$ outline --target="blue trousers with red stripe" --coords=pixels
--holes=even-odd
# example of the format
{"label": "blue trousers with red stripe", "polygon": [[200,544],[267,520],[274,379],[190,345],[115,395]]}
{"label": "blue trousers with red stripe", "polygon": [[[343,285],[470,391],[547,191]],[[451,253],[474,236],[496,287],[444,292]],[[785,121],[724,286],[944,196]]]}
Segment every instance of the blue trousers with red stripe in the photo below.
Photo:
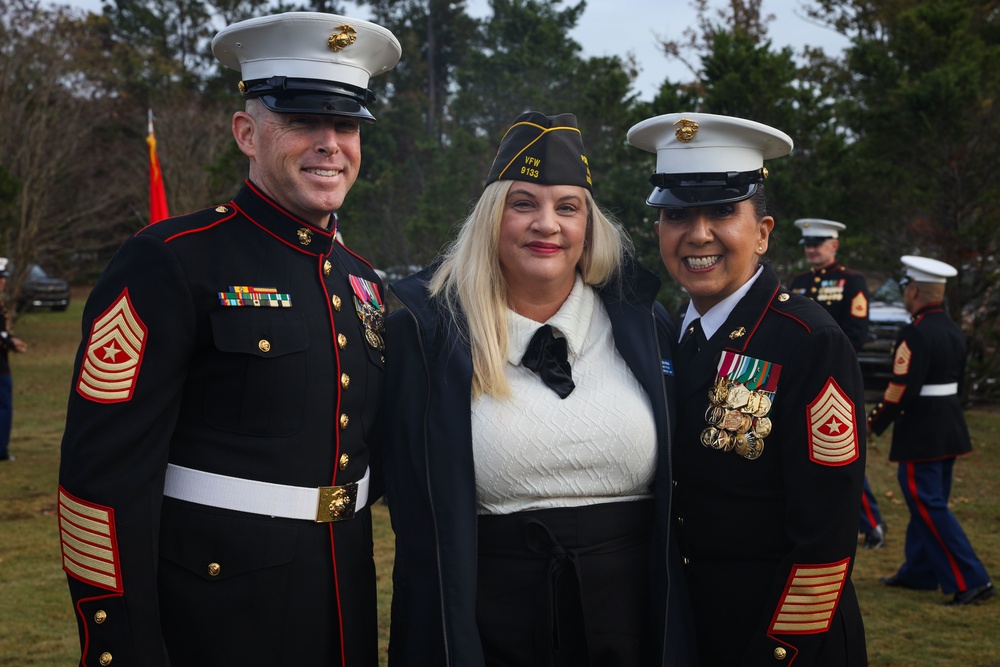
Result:
{"label": "blue trousers with red stripe", "polygon": [[906,560],[896,574],[908,587],[931,590],[939,588],[945,593],[950,594],[983,585],[989,581],[989,577],[957,519],[948,507],[955,457],[935,461],[919,462],[901,462],[898,469],[898,480],[910,512],[910,520],[906,531],[905,550]]}
{"label": "blue trousers with red stripe", "polygon": [[884,525],[874,494],[869,484],[867,476],[865,476],[860,515],[860,531],[866,535],[870,533],[879,525]]}

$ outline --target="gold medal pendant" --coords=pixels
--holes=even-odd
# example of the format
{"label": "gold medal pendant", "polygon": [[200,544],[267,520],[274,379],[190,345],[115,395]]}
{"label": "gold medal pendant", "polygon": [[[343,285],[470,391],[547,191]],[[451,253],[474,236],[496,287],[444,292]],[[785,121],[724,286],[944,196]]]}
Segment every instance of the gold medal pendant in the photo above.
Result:
{"label": "gold medal pendant", "polygon": [[739,409],[746,405],[750,395],[750,391],[744,385],[737,383],[732,383],[729,387],[728,394],[726,402],[726,406],[735,409]]}
{"label": "gold medal pendant", "polygon": [[746,434],[738,433],[733,438],[733,450],[739,455],[745,457],[750,448]]}
{"label": "gold medal pendant", "polygon": [[718,406],[725,405],[726,403],[729,391],[729,381],[723,377],[718,377],[714,385],[709,392],[709,399],[711,403]]}
{"label": "gold medal pendant", "polygon": [[756,437],[761,439],[767,437],[770,433],[772,428],[772,424],[770,419],[766,417],[757,417],[753,426],[752,431]]}
{"label": "gold medal pendant", "polygon": [[751,413],[758,418],[764,418],[770,411],[772,404],[771,399],[765,394],[761,393],[759,394],[761,401],[759,408]]}
{"label": "gold medal pendant", "polygon": [[369,345],[375,349],[380,351],[384,351],[384,342],[381,336],[373,331],[371,328],[366,325],[365,332],[365,338]]}
{"label": "gold medal pendant", "polygon": [[741,409],[742,412],[749,414],[754,414],[761,409],[760,408],[763,396],[759,392],[751,391],[748,396],[747,403]]}
{"label": "gold medal pendant", "polygon": [[714,426],[718,426],[722,420],[725,410],[717,405],[710,405],[706,410],[705,419],[708,424]]}
{"label": "gold medal pendant", "polygon": [[723,416],[720,427],[728,431],[738,431],[742,421],[743,415],[739,411],[733,410],[727,410]]}
{"label": "gold medal pendant", "polygon": [[733,438],[731,434],[724,430],[719,430],[717,433],[714,441],[712,447],[719,450],[728,451],[733,448]]}
{"label": "gold medal pendant", "polygon": [[764,447],[764,443],[763,439],[755,439],[746,454],[743,454],[744,458],[751,460],[756,460],[762,454]]}

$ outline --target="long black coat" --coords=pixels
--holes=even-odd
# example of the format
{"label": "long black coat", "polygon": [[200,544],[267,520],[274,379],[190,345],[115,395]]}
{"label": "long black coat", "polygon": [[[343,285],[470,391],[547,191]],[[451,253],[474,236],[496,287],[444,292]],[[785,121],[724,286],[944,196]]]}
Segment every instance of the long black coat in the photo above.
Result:
{"label": "long black coat", "polygon": [[[146,227],[121,246],[90,295],[83,317],[83,343],[76,359],[60,466],[60,514],[64,563],[80,629],[84,665],[96,665],[104,652],[118,665],[350,665],[377,664],[375,593],[370,514],[367,509],[351,520],[328,524],[263,516],[198,505],[163,496],[166,463],[247,479],[305,487],[318,487],[360,480],[369,464],[369,440],[382,395],[384,354],[367,343],[348,276],[379,282],[374,269],[334,240],[333,229],[319,229],[285,212],[248,183],[230,203]],[[220,295],[242,287],[274,290],[289,306],[224,305]]]}
{"label": "long black coat", "polygon": [[[472,363],[468,344],[436,301],[429,300],[426,285],[431,269],[394,284],[391,289],[405,307],[389,317],[386,408],[394,417],[387,421],[386,488],[396,540],[392,621],[389,661],[394,666],[476,667],[485,664],[476,624],[477,522],[471,427]],[[622,285],[613,285],[598,291],[611,319],[616,347],[652,400],[659,447],[655,485],[657,517],[652,564],[654,595],[653,624],[665,665],[692,665],[690,617],[676,546],[669,532],[670,463],[674,384],[670,356],[670,322],[664,310],[655,301],[659,280],[637,265],[629,265]]]}
{"label": "long black coat", "polygon": [[965,339],[960,328],[948,315],[941,304],[931,304],[914,313],[914,321],[900,330],[894,349],[893,375],[882,399],[868,415],[873,432],[880,435],[895,421],[889,458],[893,461],[923,461],[947,458],[969,453],[972,447],[958,392],[947,396],[921,396],[920,391],[926,385],[963,383],[967,355]]}
{"label": "long black coat", "polygon": [[[681,350],[677,355],[679,426],[674,447],[674,510],[694,611],[701,657],[705,665],[775,665],[778,657],[793,665],[866,665],[865,639],[860,611],[850,579],[856,548],[858,515],[864,475],[865,449],[863,386],[858,363],[846,336],[828,314],[814,302],[782,290],[775,273],[768,266],[712,338],[689,360]],[[701,444],[712,385],[724,350],[781,366],[769,416],[773,426],[756,461]]]}

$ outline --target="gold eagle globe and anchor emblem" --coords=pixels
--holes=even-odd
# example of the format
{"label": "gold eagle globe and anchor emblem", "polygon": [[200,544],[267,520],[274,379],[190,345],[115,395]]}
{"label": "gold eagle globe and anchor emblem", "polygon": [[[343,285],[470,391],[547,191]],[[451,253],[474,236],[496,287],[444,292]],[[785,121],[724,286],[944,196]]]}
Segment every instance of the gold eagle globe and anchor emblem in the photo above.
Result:
{"label": "gold eagle globe and anchor emblem", "polygon": [[356,42],[357,36],[356,30],[348,24],[344,24],[336,27],[335,29],[341,31],[330,36],[327,43],[328,47],[331,51],[338,52]]}
{"label": "gold eagle globe and anchor emblem", "polygon": [[697,122],[686,118],[682,118],[674,123],[675,126],[679,126],[675,131],[675,135],[678,141],[685,143],[691,142],[699,130],[699,126]]}

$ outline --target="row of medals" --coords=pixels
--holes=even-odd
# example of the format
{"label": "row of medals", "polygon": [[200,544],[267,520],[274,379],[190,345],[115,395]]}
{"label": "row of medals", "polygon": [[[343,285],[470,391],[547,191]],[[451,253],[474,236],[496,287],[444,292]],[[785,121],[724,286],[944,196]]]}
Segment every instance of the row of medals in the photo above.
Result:
{"label": "row of medals", "polygon": [[355,300],[356,312],[364,325],[365,331],[364,335],[367,343],[374,349],[380,351],[385,351],[385,346],[383,337],[385,328],[385,320],[383,311],[367,302],[363,302],[355,295]]}
{"label": "row of medals", "polygon": [[709,392],[710,403],[704,416],[709,426],[702,431],[700,440],[704,446],[721,451],[734,451],[739,455],[749,460],[755,460],[763,453],[764,440],[771,432],[771,420],[766,416],[771,409],[771,400],[766,393],[749,389],[741,383],[720,376]]}

